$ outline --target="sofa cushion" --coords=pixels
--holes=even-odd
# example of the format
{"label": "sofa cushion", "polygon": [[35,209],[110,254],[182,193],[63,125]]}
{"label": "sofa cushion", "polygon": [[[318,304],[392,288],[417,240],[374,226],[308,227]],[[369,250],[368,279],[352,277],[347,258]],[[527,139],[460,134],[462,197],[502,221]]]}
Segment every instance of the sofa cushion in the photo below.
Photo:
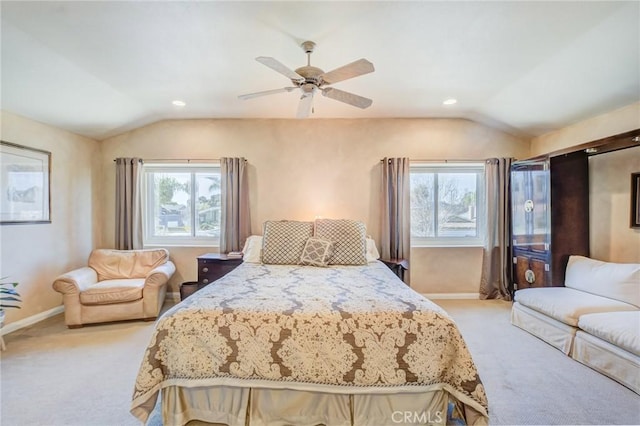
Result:
{"label": "sofa cushion", "polygon": [[618,263],[606,262],[575,255],[569,258],[566,270],[565,286],[593,294],[617,300],[640,307],[640,264],[628,263]]}
{"label": "sofa cushion", "polygon": [[639,309],[633,305],[593,294],[570,288],[562,287],[546,287],[544,288],[533,288],[518,290],[515,294],[515,300],[524,306],[542,313],[571,326],[577,326],[579,317],[584,314],[604,312],[625,311],[633,311]]}
{"label": "sofa cushion", "polygon": [[80,302],[84,305],[101,305],[130,302],[142,299],[144,283],[144,278],[136,279],[125,279],[105,280],[93,285],[87,290],[80,292]]}
{"label": "sofa cushion", "polygon": [[97,249],[92,252],[89,259],[88,266],[97,271],[99,281],[128,278],[143,278],[153,269],[165,263],[169,260],[169,252],[165,249],[161,248],[159,249],[135,250],[121,250]]}
{"label": "sofa cushion", "polygon": [[639,311],[619,312],[599,313],[582,315],[579,319],[578,323],[578,327],[588,333],[636,355],[640,356],[640,309]]}

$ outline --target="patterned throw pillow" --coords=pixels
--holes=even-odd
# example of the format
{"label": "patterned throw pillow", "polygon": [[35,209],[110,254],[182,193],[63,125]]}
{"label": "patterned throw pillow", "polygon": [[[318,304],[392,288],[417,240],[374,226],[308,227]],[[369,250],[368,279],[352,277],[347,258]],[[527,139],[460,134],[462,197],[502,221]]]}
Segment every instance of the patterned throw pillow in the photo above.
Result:
{"label": "patterned throw pillow", "polygon": [[313,236],[313,222],[287,221],[268,221],[264,223],[262,254],[262,261],[266,264],[287,264],[294,265],[299,263],[304,247],[308,239]]}
{"label": "patterned throw pillow", "polygon": [[327,266],[330,258],[333,253],[333,244],[331,241],[314,237],[312,237],[307,240],[299,263],[302,265],[320,266],[322,267]]}
{"label": "patterned throw pillow", "polygon": [[315,237],[322,238],[334,242],[334,251],[333,256],[329,259],[329,264],[348,265],[363,265],[367,264],[366,253],[366,226],[362,222],[344,219],[317,219],[315,222]]}

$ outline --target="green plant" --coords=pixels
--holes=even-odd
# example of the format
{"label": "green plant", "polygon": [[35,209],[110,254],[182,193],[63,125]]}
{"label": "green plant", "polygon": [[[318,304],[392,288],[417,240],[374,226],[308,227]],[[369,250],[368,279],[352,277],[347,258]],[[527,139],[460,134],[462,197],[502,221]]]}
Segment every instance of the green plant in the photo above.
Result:
{"label": "green plant", "polygon": [[18,286],[18,282],[1,282],[9,277],[0,278],[0,312],[6,308],[15,308],[20,309],[19,303],[21,303],[20,294],[14,289]]}

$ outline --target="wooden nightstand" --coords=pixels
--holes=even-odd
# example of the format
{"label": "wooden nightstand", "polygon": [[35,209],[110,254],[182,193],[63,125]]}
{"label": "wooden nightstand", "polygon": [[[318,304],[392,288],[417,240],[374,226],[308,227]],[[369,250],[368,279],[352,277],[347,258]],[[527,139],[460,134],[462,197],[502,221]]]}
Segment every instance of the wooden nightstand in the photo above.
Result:
{"label": "wooden nightstand", "polygon": [[389,260],[380,259],[383,263],[391,269],[400,279],[404,281],[404,274],[409,268],[409,262],[404,259],[387,259]]}
{"label": "wooden nightstand", "polygon": [[233,270],[243,262],[242,258],[229,257],[225,254],[209,253],[197,257],[198,265],[198,282],[188,282],[181,285],[180,290],[182,300],[204,287],[220,278]]}
{"label": "wooden nightstand", "polygon": [[198,284],[203,287],[229,273],[243,262],[242,258],[229,257],[225,254],[210,253],[198,256]]}

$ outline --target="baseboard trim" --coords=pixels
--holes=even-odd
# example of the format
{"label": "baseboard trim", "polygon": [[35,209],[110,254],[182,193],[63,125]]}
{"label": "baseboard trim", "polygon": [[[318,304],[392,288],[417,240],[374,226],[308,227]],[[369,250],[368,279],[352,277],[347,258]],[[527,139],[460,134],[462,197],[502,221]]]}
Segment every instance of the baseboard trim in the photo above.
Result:
{"label": "baseboard trim", "polygon": [[7,334],[34,324],[64,312],[64,307],[65,306],[61,305],[51,309],[8,324],[0,329],[0,336],[3,336]]}
{"label": "baseboard trim", "polygon": [[[64,306],[61,305],[54,308],[8,324],[0,329],[0,336],[3,336],[47,319],[64,312]],[[166,299],[176,303],[180,302],[180,292],[166,292]]]}
{"label": "baseboard trim", "polygon": [[455,299],[476,300],[480,298],[478,293],[420,293],[425,297],[429,299]]}

